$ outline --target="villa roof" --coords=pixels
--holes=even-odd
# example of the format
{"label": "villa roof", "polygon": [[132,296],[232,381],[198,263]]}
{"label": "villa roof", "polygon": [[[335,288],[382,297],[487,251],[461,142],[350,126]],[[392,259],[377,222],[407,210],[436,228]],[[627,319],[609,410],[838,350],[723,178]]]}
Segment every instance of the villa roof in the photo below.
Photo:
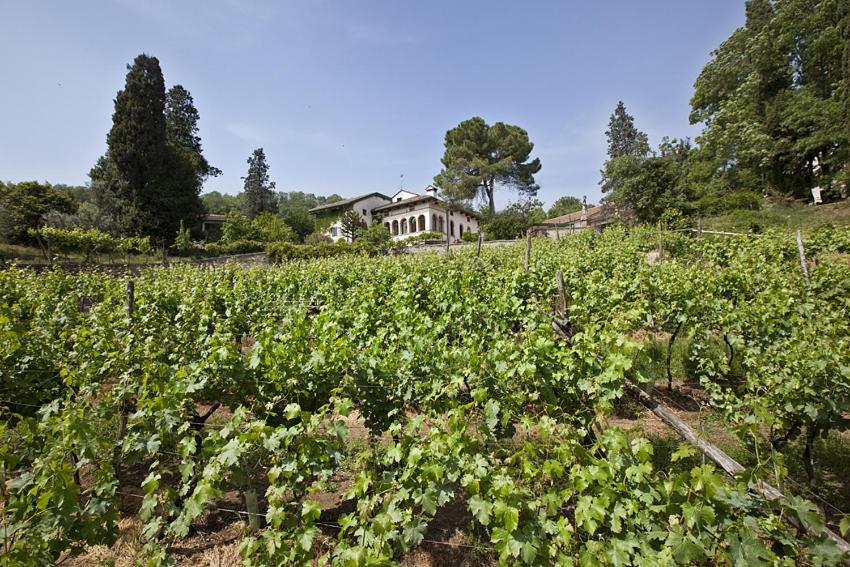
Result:
{"label": "villa roof", "polygon": [[315,207],[309,210],[310,213],[329,211],[340,209],[354,204],[362,200],[375,196],[380,197],[389,201],[390,197],[378,192],[371,193],[337,201]]}
{"label": "villa roof", "polygon": [[[569,214],[551,218],[542,221],[542,224],[550,224],[554,225],[567,224],[581,220],[584,213],[580,210]],[[593,220],[602,220],[604,217],[604,211],[602,206],[588,207],[586,213],[586,220],[589,222]]]}
{"label": "villa roof", "polygon": [[[393,202],[373,208],[373,212],[378,213],[389,211],[394,209],[403,208],[430,201],[441,206],[446,206],[446,202],[432,195],[418,195],[418,196]],[[455,207],[454,210],[470,216],[480,220],[480,216],[476,213],[461,207]]]}

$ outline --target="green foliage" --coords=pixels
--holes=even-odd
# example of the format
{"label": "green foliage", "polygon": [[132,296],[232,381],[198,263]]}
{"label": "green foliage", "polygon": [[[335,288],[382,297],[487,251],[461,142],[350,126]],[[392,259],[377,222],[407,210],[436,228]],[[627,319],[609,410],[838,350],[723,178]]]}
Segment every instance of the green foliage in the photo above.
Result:
{"label": "green foliage", "polygon": [[251,222],[252,227],[258,238],[257,239],[264,242],[294,242],[297,238],[295,232],[285,222],[282,218],[271,212],[266,212],[258,215]]}
{"label": "green foliage", "polygon": [[619,100],[609,120],[609,126],[606,132],[609,159],[614,159],[625,156],[644,157],[650,153],[647,135],[635,127],[633,117],[627,112],[623,102]]}
{"label": "green foliage", "polygon": [[300,245],[289,243],[273,243],[266,248],[268,260],[274,264],[282,263],[293,260],[328,258],[354,254],[377,254],[381,247],[375,247],[361,240],[351,244],[343,241],[335,243],[321,243],[313,245]]}
{"label": "green foliage", "polygon": [[355,240],[362,232],[367,229],[366,224],[360,214],[352,209],[347,210],[339,217],[340,229],[341,235],[350,241]]}
{"label": "green foliage", "polygon": [[245,239],[238,239],[233,241],[221,242],[223,241],[208,243],[203,246],[206,252],[213,256],[234,255],[261,252],[266,249],[267,243],[262,241]]}
{"label": "green foliage", "polygon": [[556,200],[547,213],[547,218],[549,218],[566,215],[570,213],[580,211],[582,208],[582,201],[576,197],[570,196],[563,196]]}
{"label": "green foliage", "polygon": [[655,222],[666,209],[674,208],[689,211],[690,189],[687,182],[687,161],[691,149],[688,140],[669,140],[665,138],[659,147],[658,154],[647,156],[626,155],[609,159],[605,164],[603,174],[603,191],[609,191],[608,199],[613,203],[631,210],[638,220],[645,222]]}
{"label": "green foliage", "polygon": [[[850,130],[847,126],[848,82],[847,68],[835,63],[846,57],[847,7],[841,2],[833,1],[813,3],[806,0],[790,0],[781,3],[753,2],[748,4],[746,25],[733,33],[716,51],[697,79],[691,103],[691,123],[705,123],[704,133],[699,137],[700,159],[708,164],[708,176],[718,181],[721,193],[743,189],[763,194],[766,190],[809,199],[809,188],[820,184],[833,199],[841,191],[832,181],[840,181],[850,159]],[[813,167],[815,158],[821,167],[817,176]]]}
{"label": "green foliage", "polygon": [[[200,146],[196,136],[197,116],[188,93],[180,87],[183,97],[173,96],[167,118],[172,128],[167,128],[165,84],[157,58],[142,54],[138,56],[128,70],[125,87],[116,96],[112,127],[107,137],[108,150],[91,169],[92,190],[98,207],[108,215],[117,219],[124,234],[147,235],[163,241],[171,241],[182,219],[194,224],[202,209],[198,196],[202,178],[212,171],[200,155]],[[169,131],[176,136],[180,135],[181,139],[169,139]]]}
{"label": "green foliage", "polygon": [[270,181],[268,172],[269,168],[263,148],[256,148],[247,161],[249,165],[248,172],[244,180],[244,195],[243,212],[248,219],[252,219],[263,212],[275,212],[277,208],[274,191],[275,183]]}
{"label": "green foliage", "polygon": [[445,152],[442,159],[443,169],[433,180],[450,202],[470,200],[478,196],[488,204],[490,216],[495,214],[494,192],[498,186],[516,189],[523,195],[532,197],[536,195],[538,188],[534,180],[534,174],[538,173],[541,167],[539,157],[529,161],[534,145],[530,140],[526,131],[519,127],[498,122],[490,126],[480,117],[474,117],[461,123],[445,134]]}
{"label": "green foliage", "polygon": [[389,230],[381,223],[375,222],[366,228],[362,228],[357,235],[357,239],[377,248],[381,248],[386,246],[393,240]]}
{"label": "green foliage", "polygon": [[[142,474],[121,474],[121,492],[141,494],[141,563],[164,564],[177,561],[175,549],[205,513],[248,486],[265,487],[267,528],[244,536],[238,547],[247,565],[389,565],[427,540],[442,539],[430,522],[448,505],[468,509],[471,531],[498,563],[524,565],[835,565],[842,559],[824,533],[817,506],[797,496],[767,502],[754,488],[781,465],[766,436],[784,436],[845,428],[850,402],[846,361],[850,355],[850,266],[834,254],[850,249],[848,230],[826,229],[805,234],[813,264],[809,288],[799,275],[793,232],[769,232],[758,238],[715,239],[667,232],[664,262],[649,266],[644,255],[658,243],[655,227],[536,240],[530,270],[523,269],[523,245],[494,246],[476,260],[472,252],[367,257],[353,244],[327,245],[328,257],[296,261],[311,248],[281,242],[268,247],[281,264],[265,268],[228,265],[213,270],[183,265],[144,271],[135,276],[136,311],[127,318],[127,276],[0,269],[0,464],[4,527],[8,529],[0,565],[54,564],[68,548],[114,542],[121,504],[115,462]],[[661,336],[680,324],[688,341],[689,366],[710,394],[710,402],[762,456],[738,478],[726,478],[684,446],[659,465],[650,440],[609,427],[597,434],[629,379],[647,381],[661,349],[646,354],[634,336]],[[568,316],[574,332],[569,342],[553,332],[554,271],[562,270],[569,295]],[[330,530],[318,493],[334,491],[339,478],[351,479],[337,494],[340,514]],[[199,428],[199,410],[213,399],[227,409]],[[736,371],[731,375],[723,335],[734,348]],[[127,434],[117,441],[114,424],[124,414]],[[790,516],[805,529],[782,522]]]}
{"label": "green foliage", "polygon": [[482,226],[486,239],[491,240],[506,240],[523,238],[529,227],[545,220],[546,215],[541,202],[537,199],[529,199],[510,204],[506,209],[484,220]]}
{"label": "green foliage", "polygon": [[479,237],[479,232],[466,231],[460,239],[464,242],[477,242]]}
{"label": "green foliage", "polygon": [[188,254],[193,248],[190,232],[184,225],[182,219],[174,242],[174,249],[182,255]]}
{"label": "green foliage", "polygon": [[730,193],[721,197],[711,196],[705,196],[693,202],[692,206],[695,213],[704,216],[716,215],[735,210],[757,210],[761,209],[763,200],[761,196],[755,193],[744,191],[740,191]]}
{"label": "green foliage", "polygon": [[100,252],[104,252],[114,249],[118,243],[113,236],[95,229],[87,229],[75,228],[69,229],[46,226],[36,229],[30,229],[30,234],[46,241],[49,250],[68,253],[77,252],[83,254],[83,261],[88,262],[93,254]]}
{"label": "green foliage", "polygon": [[206,212],[216,214],[225,214],[237,212],[242,212],[244,207],[244,193],[240,193],[236,195],[224,194],[217,191],[212,191],[201,195],[200,197]]}
{"label": "green foliage", "polygon": [[308,211],[312,208],[343,199],[338,195],[334,194],[328,197],[318,196],[313,194],[294,191],[295,192],[282,192],[277,194],[278,212],[283,219],[296,233],[300,242],[317,229],[316,220]]}
{"label": "green foliage", "polygon": [[232,242],[248,240],[255,241],[259,241],[260,237],[259,232],[250,219],[241,213],[237,212],[230,212],[221,227],[221,233],[220,244],[227,244]]}
{"label": "green foliage", "polygon": [[56,189],[49,184],[42,184],[35,181],[28,181],[15,184],[6,184],[0,183],[0,237],[11,242],[24,242],[28,240],[29,231],[36,228],[42,224],[44,216],[51,212],[65,213],[69,214],[77,210],[73,201],[66,193]]}

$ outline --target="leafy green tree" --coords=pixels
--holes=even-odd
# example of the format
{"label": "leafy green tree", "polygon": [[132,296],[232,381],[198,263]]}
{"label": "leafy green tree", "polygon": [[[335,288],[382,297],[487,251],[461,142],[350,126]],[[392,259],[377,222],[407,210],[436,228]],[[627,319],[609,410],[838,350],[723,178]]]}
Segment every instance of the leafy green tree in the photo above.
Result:
{"label": "leafy green tree", "polygon": [[311,193],[306,193],[298,191],[282,192],[277,194],[278,210],[279,214],[284,220],[296,233],[301,241],[308,235],[316,230],[316,220],[308,211],[313,208],[331,202],[341,200],[340,196],[334,194],[328,197],[318,196]]}
{"label": "leafy green tree", "polygon": [[67,193],[56,189],[48,183],[43,184],[36,181],[28,181],[15,184],[6,184],[0,183],[0,236],[7,240],[15,242],[25,242],[29,240],[28,231],[38,227],[43,224],[45,215],[51,212],[70,214],[74,213],[76,209],[75,203]]}
{"label": "leafy green tree", "polygon": [[638,220],[646,222],[655,222],[666,209],[674,209],[685,210],[690,209],[688,203],[692,197],[687,186],[687,165],[691,146],[688,140],[670,140],[665,138],[659,146],[658,154],[649,157],[625,156],[610,160],[607,164],[607,169],[613,190],[607,197],[609,201],[632,210]]}
{"label": "leafy green tree", "polygon": [[483,225],[484,234],[488,240],[502,240],[522,238],[525,234],[528,228],[545,220],[546,213],[540,200],[533,198],[519,201],[511,204],[503,210],[486,219]]}
{"label": "leafy green tree", "polygon": [[546,216],[549,218],[565,215],[574,212],[582,210],[582,201],[576,197],[570,196],[563,196],[556,200],[548,211]]}
{"label": "leafy green tree", "polygon": [[275,214],[270,212],[265,212],[260,214],[252,220],[252,225],[259,240],[266,242],[294,242],[298,239],[292,228],[285,223],[285,221]]}
{"label": "leafy green tree", "polygon": [[184,255],[189,253],[192,248],[191,234],[188,228],[187,229],[181,219],[180,225],[174,243],[174,247],[179,253]]}
{"label": "leafy green tree", "polygon": [[112,127],[107,137],[108,151],[91,170],[92,188],[98,206],[109,214],[119,219],[125,233],[151,235],[162,241],[170,240],[176,232],[182,218],[194,223],[201,210],[196,165],[186,157],[186,152],[169,143],[165,114],[166,99],[164,79],[157,58],[142,54],[138,56],[128,70],[125,86],[116,96]]}
{"label": "leafy green tree", "polygon": [[695,158],[703,171],[698,184],[710,195],[745,190],[761,193],[771,191],[808,199],[811,187],[819,185],[835,195],[833,180],[841,181],[850,161],[850,129],[847,122],[848,70],[837,63],[848,56],[848,10],[846,2],[835,0],[812,2],[808,0],[786,0],[782,2],[751,0],[746,3],[746,23],[721,44],[696,81],[691,104],[691,123],[702,123],[706,126],[698,141],[700,150]]}
{"label": "leafy green tree", "polygon": [[487,203],[490,216],[495,214],[494,194],[497,187],[511,187],[526,196],[535,196],[539,188],[533,177],[542,168],[539,158],[529,159],[534,146],[525,130],[517,126],[497,122],[491,126],[478,116],[460,123],[445,134],[445,152],[442,159],[443,169],[433,180],[449,200],[469,200],[478,197]]}
{"label": "leafy green tree", "polygon": [[256,148],[247,161],[249,166],[247,174],[244,178],[244,213],[250,220],[264,212],[274,212],[276,208],[274,189],[276,184],[269,180],[269,168],[263,148]]}
{"label": "leafy green tree", "polygon": [[644,157],[650,152],[647,135],[635,128],[634,119],[627,111],[623,102],[619,101],[609,120],[609,125],[606,135],[608,143],[608,152],[609,160],[624,156]]}
{"label": "leafy green tree", "polygon": [[366,224],[358,212],[350,209],[343,213],[339,219],[341,227],[341,234],[346,238],[350,240],[356,239],[360,233],[361,230],[366,228]]}
{"label": "leafy green tree", "polygon": [[230,212],[222,225],[220,243],[227,244],[235,242],[248,240],[259,241],[259,235],[257,229],[252,223],[250,219],[240,212]]}
{"label": "leafy green tree", "polygon": [[370,226],[361,228],[358,235],[358,239],[371,245],[376,247],[381,248],[389,244],[392,239],[390,232],[382,223],[374,222]]}
{"label": "leafy green tree", "polygon": [[603,165],[601,185],[603,193],[611,193],[617,189],[617,184],[621,179],[617,174],[625,169],[624,164],[639,163],[650,154],[647,135],[635,128],[634,119],[626,110],[623,102],[619,101],[609,120],[609,125],[606,135],[608,142],[608,159]]}
{"label": "leafy green tree", "polygon": [[244,193],[241,192],[235,195],[225,194],[215,191],[203,193],[200,197],[203,204],[204,208],[207,213],[222,214],[226,214],[232,212],[241,212],[244,208]]}
{"label": "leafy green tree", "polygon": [[179,84],[170,88],[166,94],[165,115],[167,139],[193,166],[198,187],[199,189],[207,177],[215,177],[221,175],[221,170],[210,165],[203,155],[198,123],[200,118],[199,113],[194,105],[194,101],[190,92]]}

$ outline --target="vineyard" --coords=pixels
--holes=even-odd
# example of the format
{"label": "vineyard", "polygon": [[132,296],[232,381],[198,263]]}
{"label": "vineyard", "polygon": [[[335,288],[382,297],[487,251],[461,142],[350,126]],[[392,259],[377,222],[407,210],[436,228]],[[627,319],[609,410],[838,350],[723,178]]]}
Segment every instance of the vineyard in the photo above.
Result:
{"label": "vineyard", "polygon": [[[818,441],[850,429],[850,230],[825,228],[805,234],[805,262],[792,232],[733,237],[615,228],[599,233],[534,240],[527,269],[522,245],[412,256],[294,261],[269,268],[236,266],[151,268],[132,278],[95,272],[0,270],[0,565],[50,565],[116,541],[122,517],[139,517],[138,565],[179,564],[179,546],[212,511],[241,522],[238,550],[245,565],[393,565],[423,545],[449,545],[433,520],[449,507],[462,517],[467,536],[461,550],[480,564],[573,565],[837,565],[850,558],[825,530],[848,531],[850,501],[820,502]],[[664,453],[645,436],[611,424],[623,405],[635,400],[629,384],[660,396],[682,388],[682,377],[755,459],[733,479],[685,441]],[[793,457],[805,463],[806,480],[792,481],[786,462]],[[680,352],[684,377],[670,370],[672,352]],[[783,491],[780,498],[765,497],[765,482]]]}

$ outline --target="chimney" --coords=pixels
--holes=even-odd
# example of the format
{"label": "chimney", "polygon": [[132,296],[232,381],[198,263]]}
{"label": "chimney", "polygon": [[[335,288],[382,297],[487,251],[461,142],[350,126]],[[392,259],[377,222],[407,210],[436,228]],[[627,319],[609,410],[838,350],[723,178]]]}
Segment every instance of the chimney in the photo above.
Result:
{"label": "chimney", "polygon": [[438,189],[432,185],[429,185],[426,189],[425,191],[428,196],[435,197],[436,199]]}
{"label": "chimney", "polygon": [[580,219],[582,221],[586,221],[587,219],[587,205],[586,196],[584,196],[582,202],[581,216]]}

